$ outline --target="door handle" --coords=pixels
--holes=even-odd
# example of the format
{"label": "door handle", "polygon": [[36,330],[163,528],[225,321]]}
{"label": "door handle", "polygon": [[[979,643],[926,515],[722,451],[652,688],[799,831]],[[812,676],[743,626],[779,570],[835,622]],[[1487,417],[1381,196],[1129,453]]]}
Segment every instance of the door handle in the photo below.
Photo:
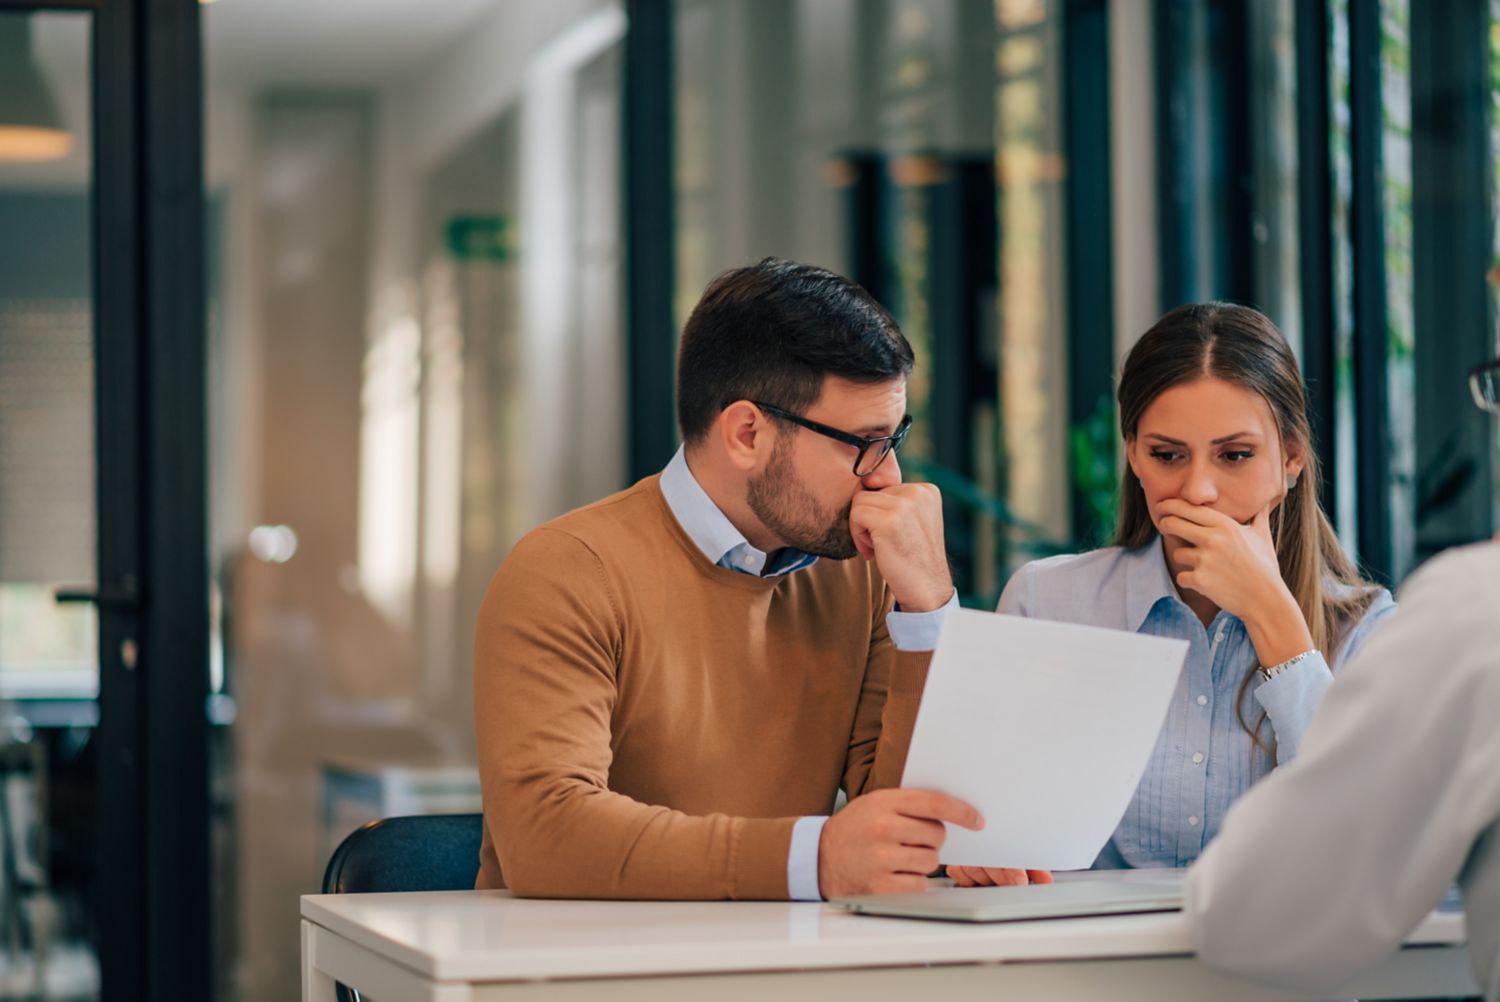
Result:
{"label": "door handle", "polygon": [[96,605],[101,611],[134,612],[141,608],[141,598],[133,576],[126,576],[119,584],[107,585],[95,589],[84,587],[59,587],[54,593],[54,600],[59,604],[69,604],[86,603]]}

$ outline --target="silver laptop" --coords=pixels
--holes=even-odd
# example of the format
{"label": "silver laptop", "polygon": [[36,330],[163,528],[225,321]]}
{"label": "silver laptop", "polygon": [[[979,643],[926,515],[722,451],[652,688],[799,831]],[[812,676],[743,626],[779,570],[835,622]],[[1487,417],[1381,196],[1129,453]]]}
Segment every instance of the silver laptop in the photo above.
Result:
{"label": "silver laptop", "polygon": [[875,895],[833,899],[830,904],[859,914],[969,922],[1010,922],[1027,920],[1177,911],[1183,906],[1182,879],[1169,877],[1161,879],[1103,880],[1078,880],[1046,884],[976,888],[934,887],[923,893],[900,895]]}

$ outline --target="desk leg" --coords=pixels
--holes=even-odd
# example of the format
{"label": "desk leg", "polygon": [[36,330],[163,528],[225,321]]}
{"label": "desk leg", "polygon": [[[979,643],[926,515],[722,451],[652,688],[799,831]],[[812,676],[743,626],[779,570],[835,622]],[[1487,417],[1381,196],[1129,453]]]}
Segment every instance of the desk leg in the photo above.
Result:
{"label": "desk leg", "polygon": [[336,983],[334,978],[315,967],[315,952],[313,924],[303,919],[301,925],[301,948],[302,1002],[336,1002]]}

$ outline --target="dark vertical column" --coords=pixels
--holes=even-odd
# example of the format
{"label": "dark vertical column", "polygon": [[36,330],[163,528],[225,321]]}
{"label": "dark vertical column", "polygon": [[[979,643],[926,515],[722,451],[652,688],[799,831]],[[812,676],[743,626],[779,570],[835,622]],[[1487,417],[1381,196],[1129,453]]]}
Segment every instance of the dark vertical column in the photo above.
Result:
{"label": "dark vertical column", "polygon": [[671,456],[676,442],[674,396],[675,327],[672,308],[675,271],[675,242],[673,168],[673,5],[671,0],[628,0],[624,92],[625,198],[628,370],[627,386],[629,471],[632,481],[660,470]]}
{"label": "dark vertical column", "polygon": [[[1192,120],[1195,100],[1190,72],[1193,47],[1192,20],[1192,0],[1155,0],[1153,7],[1153,39],[1155,66],[1160,305],[1164,311],[1191,300],[1195,296],[1194,263],[1198,253],[1194,217]],[[1076,163],[1078,155],[1069,147],[1070,160]]]}
{"label": "dark vertical column", "polygon": [[146,575],[149,591],[145,612],[140,665],[145,702],[143,746],[148,999],[208,998],[212,990],[213,939],[211,933],[207,696],[209,652],[206,437],[206,320],[203,265],[204,211],[201,50],[198,0],[143,0],[140,29],[142,126],[140,147],[145,356],[143,403],[146,425],[143,481],[148,497]]}
{"label": "dark vertical column", "polygon": [[1251,169],[1248,15],[1244,0],[1157,0],[1155,7],[1161,301],[1164,309],[1211,298],[1250,302],[1254,295]]}
{"label": "dark vertical column", "polygon": [[1336,479],[1332,473],[1337,467],[1334,280],[1332,262],[1332,166],[1330,150],[1329,13],[1324,3],[1300,3],[1296,5],[1298,208],[1300,223],[1300,271],[1303,341],[1301,362],[1308,391],[1308,407],[1313,430],[1314,450],[1322,464],[1321,501],[1326,512],[1336,512]]}
{"label": "dark vertical column", "polygon": [[139,118],[135,82],[139,73],[135,3],[128,1],[106,5],[95,17],[93,47],[93,152],[95,256],[94,281],[98,576],[101,592],[113,588],[125,599],[133,593],[137,602],[99,603],[99,724],[93,736],[97,765],[98,836],[92,912],[105,1002],[130,1002],[146,998],[147,926],[141,920],[147,885],[140,813],[143,796],[143,764],[139,751],[142,711],[141,670],[124,665],[121,653],[139,642],[145,528],[140,465],[142,450],[140,409],[143,262],[139,255]]}
{"label": "dark vertical column", "polygon": [[[930,224],[931,325],[933,334],[933,392],[929,405],[934,461],[972,481],[975,472],[973,427],[976,408],[985,400],[994,406],[998,384],[993,351],[982,344],[989,330],[985,311],[994,303],[996,280],[996,189],[992,159],[954,159],[947,164],[943,180],[933,186],[929,200]],[[951,497],[945,501],[945,529],[959,592],[972,593],[972,572],[977,556],[973,551],[971,512]]]}
{"label": "dark vertical column", "polygon": [[[1064,147],[1069,165],[1065,192],[1066,270],[1068,289],[1069,427],[1078,428],[1103,411],[1112,413],[1114,359],[1110,148],[1108,6],[1106,0],[1068,0],[1064,6],[1063,107]],[[1075,482],[1072,493],[1073,537],[1080,542],[1102,539],[1110,527],[1097,524],[1084,493]]]}
{"label": "dark vertical column", "polygon": [[1209,80],[1211,102],[1207,119],[1206,153],[1209,161],[1209,194],[1214,221],[1214,288],[1208,293],[1217,298],[1252,304],[1255,297],[1252,152],[1251,113],[1248,0],[1214,0],[1206,6]]}
{"label": "dark vertical column", "polygon": [[849,171],[844,191],[845,244],[850,264],[850,277],[864,288],[879,302],[886,304],[887,276],[883,239],[885,220],[884,159],[876,152],[851,152],[840,158]]}
{"label": "dark vertical column", "polygon": [[95,21],[94,57],[95,299],[100,610],[99,849],[95,909],[104,999],[205,998],[211,995],[213,955],[207,771],[208,600],[202,144],[199,9],[195,0],[142,0],[102,5]]}
{"label": "dark vertical column", "polygon": [[1353,300],[1357,481],[1359,493],[1358,559],[1380,581],[1390,583],[1393,566],[1388,401],[1388,338],[1381,175],[1383,127],[1380,74],[1381,41],[1379,0],[1349,0],[1351,153],[1352,173],[1351,238],[1353,261]]}
{"label": "dark vertical column", "polygon": [[1417,526],[1419,560],[1449,546],[1486,538],[1492,533],[1490,417],[1472,406],[1464,387],[1464,373],[1491,355],[1492,343],[1486,276],[1491,260],[1490,156],[1487,115],[1489,96],[1486,51],[1490,28],[1486,0],[1449,0],[1441,5],[1414,3],[1411,8],[1413,131],[1414,296],[1416,320]]}

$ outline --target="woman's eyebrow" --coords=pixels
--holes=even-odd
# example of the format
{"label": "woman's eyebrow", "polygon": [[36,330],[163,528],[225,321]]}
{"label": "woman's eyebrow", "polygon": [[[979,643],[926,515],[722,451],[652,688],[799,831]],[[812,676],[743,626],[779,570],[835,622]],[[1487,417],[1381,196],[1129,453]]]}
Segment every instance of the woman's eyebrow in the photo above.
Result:
{"label": "woman's eyebrow", "polygon": [[[1247,431],[1243,431],[1213,439],[1210,445],[1218,445],[1237,440],[1258,440],[1262,437],[1259,432]],[[1148,433],[1144,437],[1173,445],[1187,447],[1188,443],[1168,437],[1159,433]]]}

